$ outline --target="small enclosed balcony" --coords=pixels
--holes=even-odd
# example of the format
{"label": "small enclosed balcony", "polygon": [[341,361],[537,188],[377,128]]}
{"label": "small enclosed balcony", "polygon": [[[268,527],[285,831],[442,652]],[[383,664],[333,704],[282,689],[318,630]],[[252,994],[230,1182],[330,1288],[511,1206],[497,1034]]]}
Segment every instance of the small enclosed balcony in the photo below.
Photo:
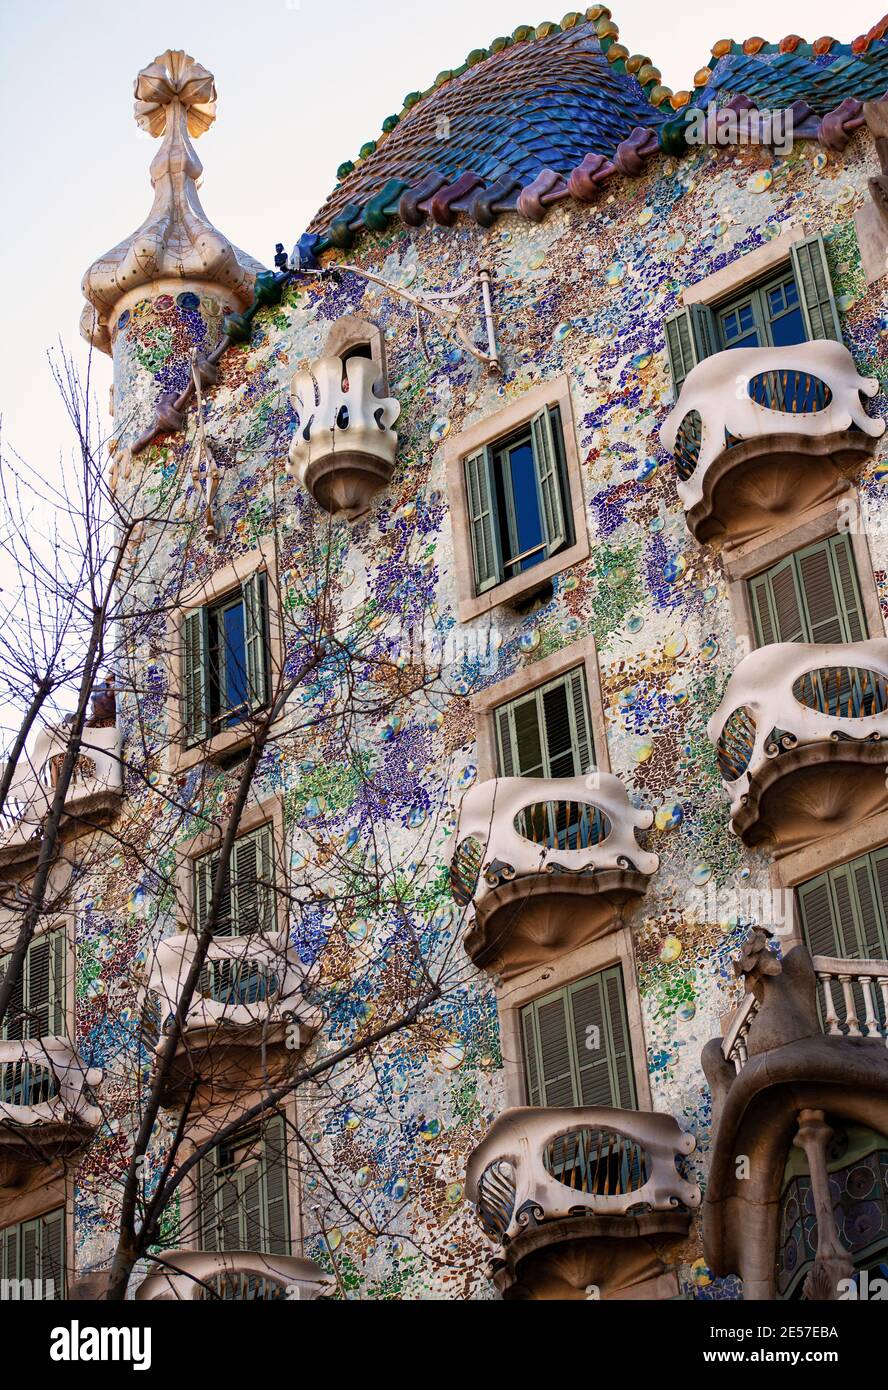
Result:
{"label": "small enclosed balcony", "polygon": [[676,404],[661,428],[661,441],[674,457],[679,496],[685,508],[688,527],[699,542],[720,538],[739,545],[788,519],[800,517],[846,487],[845,478],[866,458],[885,429],[884,421],[868,416],[862,400],[878,394],[878,380],[859,376],[850,353],[839,341],[819,339],[783,347],[732,348],[702,360],[685,378]]}
{"label": "small enclosed balcony", "polygon": [[290,396],[296,420],[289,456],[288,472],[295,476],[324,510],[353,519],[367,511],[374,493],[388,484],[393,472],[398,438],[394,425],[401,411],[397,400],[375,394],[380,369],[371,358],[329,356],[318,359],[293,377]]}
{"label": "small enclosed balcony", "polygon": [[196,1300],[253,1301],[311,1301],[335,1291],[335,1280],[311,1260],[280,1255],[268,1255],[250,1251],[208,1252],[179,1250],[163,1252],[164,1267],[144,1279],[136,1293],[136,1299],[142,1301],[192,1301]]}
{"label": "small enclosed balcony", "polygon": [[456,849],[451,865],[451,890],[458,905],[474,908],[474,920],[464,938],[465,950],[475,964],[504,978],[542,963],[552,952],[566,950],[603,935],[619,923],[624,907],[642,897],[660,860],[639,845],[635,831],[651,827],[653,813],[633,807],[621,782],[610,774],[593,772],[583,777],[558,779],[507,777],[491,779],[469,789],[461,803]]}
{"label": "small enclosed balcony", "polygon": [[[163,1104],[178,1105],[196,1076],[210,1093],[238,1091],[260,1073],[270,1079],[284,1074],[312,1034],[302,990],[304,970],[284,933],[268,935],[217,937],[211,942],[184,1025],[184,1033],[177,1047],[176,1063],[168,1082]],[[154,1019],[156,1051],[163,1046],[165,1022],[174,1014],[197,950],[197,937],[188,931],[164,939],[157,947],[149,977],[146,1014]]]}
{"label": "small enclosed balcony", "polygon": [[[23,754],[16,768],[6,805],[0,816],[0,866],[19,860],[35,858],[39,851],[42,824],[52,803],[59,769],[68,747],[69,734],[63,727],[44,728],[36,739],[32,752]],[[70,785],[64,808],[66,822],[73,829],[103,824],[115,810],[122,796],[121,735],[116,725],[84,728],[81,750]]]}
{"label": "small enclosed balcony", "polygon": [[876,639],[842,644],[777,643],[754,650],[740,662],[730,680],[721,704],[709,722],[709,737],[715,745],[720,772],[731,801],[732,829],[750,846],[771,842],[780,855],[839,831],[888,807],[885,773],[885,741],[888,736],[888,639]]}
{"label": "small enclosed balcony", "polygon": [[102,1080],[102,1071],[85,1066],[71,1043],[63,1037],[46,1037],[32,1040],[0,1040],[0,1186],[15,1186],[35,1162],[53,1163],[79,1149],[100,1124],[101,1116],[92,1093]]}
{"label": "small enclosed balcony", "polygon": [[470,1157],[466,1179],[466,1196],[475,1205],[481,1226],[498,1247],[492,1263],[492,1279],[506,1298],[583,1299],[594,1284],[601,1298],[669,1298],[679,1293],[675,1276],[661,1257],[666,1246],[686,1235],[702,1194],[698,1185],[681,1177],[676,1163],[694,1150],[697,1142],[670,1115],[603,1108],[570,1109],[522,1108],[505,1111]]}

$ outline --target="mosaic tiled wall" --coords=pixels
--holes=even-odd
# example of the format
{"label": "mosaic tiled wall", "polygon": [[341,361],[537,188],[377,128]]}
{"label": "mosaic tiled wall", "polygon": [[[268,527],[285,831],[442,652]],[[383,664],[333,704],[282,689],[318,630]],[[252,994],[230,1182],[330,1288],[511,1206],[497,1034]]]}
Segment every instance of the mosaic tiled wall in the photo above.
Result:
{"label": "mosaic tiled wall", "polygon": [[[697,544],[688,532],[658,428],[671,402],[661,323],[683,287],[797,223],[824,233],[846,336],[863,374],[885,377],[888,322],[883,295],[864,291],[853,220],[876,160],[864,132],[841,157],[803,141],[782,161],[761,150],[698,150],[681,161],[656,161],[647,176],[618,185],[593,208],[554,208],[539,226],[508,216],[487,232],[459,224],[367,237],[348,258],[416,291],[438,290],[490,266],[504,371],[500,380],[428,329],[426,357],[408,306],[354,278],[291,287],[279,309],[259,314],[250,347],[229,349],[208,399],[207,423],[223,475],[219,497],[220,539],[186,562],[195,579],[258,543],[267,529],[272,491],[281,499],[284,591],[305,540],[309,503],[283,471],[292,423],[287,393],[293,371],[317,354],[332,323],[347,312],[377,321],[385,334],[391,392],[402,404],[397,472],[366,520],[336,529],[335,562],[343,605],[354,582],[377,611],[455,631],[455,581],[441,442],[548,377],[569,374],[592,556],[556,580],[552,601],[525,618],[504,606],[492,614],[502,641],[492,665],[470,654],[450,674],[451,695],[402,721],[367,730],[368,757],[389,788],[383,811],[403,862],[421,864],[413,914],[433,960],[441,959],[460,928],[444,886],[454,808],[474,776],[473,724],[464,695],[592,632],[598,644],[611,765],[637,802],[657,812],[647,843],[662,859],[645,901],[632,918],[654,1107],[672,1113],[699,1141],[691,1164],[704,1184],[711,1109],[698,1055],[735,999],[729,963],[747,926],[729,911],[694,915],[694,889],[767,886],[767,861],[732,838],[706,724],[738,656],[719,552]],[[437,1046],[402,1036],[383,1049],[378,1087],[304,1119],[313,1141],[353,1203],[367,1202],[400,1239],[374,1241],[344,1219],[325,1235],[351,1297],[491,1297],[485,1266],[489,1250],[461,1193],[465,1160],[504,1103],[494,990],[464,959],[457,942],[452,989],[436,1010]],[[109,1179],[126,1143],[126,1047],[108,999],[155,904],[151,870],[117,855],[85,896],[80,919],[80,1026],[120,1092],[120,1128],[100,1139],[78,1179],[77,1238],[83,1267],[106,1259],[115,1188]],[[188,348],[216,341],[220,304],[187,294],[142,301],[118,327],[115,352],[117,418],[144,428],[158,393],[184,384]],[[290,745],[265,755],[257,794],[282,789],[295,857],[303,853],[298,826],[321,820],[340,838],[359,842],[364,821],[355,786],[329,750]],[[300,923],[300,949],[309,956],[329,949],[376,981],[368,992],[394,990],[392,922]],[[157,748],[163,743],[165,684],[160,622],[138,638],[145,689],[138,714]],[[677,1255],[691,1296],[736,1296],[735,1283],[710,1281],[697,1228]],[[306,1252],[330,1268],[329,1252],[316,1233],[322,1186],[308,1162],[303,1179]],[[133,777],[131,808],[150,844],[164,813]],[[884,465],[876,454],[863,479],[872,518],[882,514]],[[178,439],[152,446],[153,487],[164,488]],[[879,590],[886,607],[885,538],[877,529],[869,536]],[[152,576],[160,594],[175,565],[158,555]],[[218,772],[210,800],[222,808],[231,782]],[[885,389],[869,409],[885,414]],[[201,827],[183,820],[182,840]]]}

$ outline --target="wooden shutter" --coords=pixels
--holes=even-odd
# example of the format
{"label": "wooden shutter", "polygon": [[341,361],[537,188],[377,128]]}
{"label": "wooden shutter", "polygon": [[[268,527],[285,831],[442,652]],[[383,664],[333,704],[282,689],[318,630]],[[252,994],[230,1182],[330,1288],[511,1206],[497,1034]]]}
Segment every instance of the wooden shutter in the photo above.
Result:
{"label": "wooden shutter", "polygon": [[711,311],[706,305],[694,304],[669,314],[664,323],[665,336],[668,359],[676,400],[687,375],[696,364],[714,353],[716,341]]}
{"label": "wooden shutter", "polygon": [[616,965],[532,1003],[522,1013],[528,1103],[551,1107],[590,1106],[632,1108],[636,1102],[621,970]]}
{"label": "wooden shutter", "polygon": [[516,775],[516,759],[513,744],[513,730],[510,707],[506,705],[495,710],[495,724],[497,745],[498,775],[504,777],[510,777]]}
{"label": "wooden shutter", "polygon": [[798,290],[808,340],[825,339],[843,340],[833,292],[823,238],[819,233],[793,245],[790,249],[790,256]]}
{"label": "wooden shutter", "polygon": [[51,931],[49,938],[51,945],[49,1017],[49,1030],[51,1036],[60,1036],[66,1033],[65,998],[67,955],[67,936],[65,928],[61,927]]}
{"label": "wooden shutter", "polygon": [[846,534],[830,538],[829,545],[840,602],[840,607],[845,629],[845,641],[854,642],[865,640],[868,634],[858,583],[857,571],[850,539]]}
{"label": "wooden shutter", "polygon": [[554,554],[566,543],[566,530],[560,473],[550,410],[546,407],[531,419],[532,447],[547,556]]}
{"label": "wooden shutter", "polygon": [[200,1249],[214,1252],[220,1249],[216,1189],[216,1164],[217,1150],[213,1150],[198,1163],[197,1195],[198,1199],[198,1216],[200,1227]]}
{"label": "wooden shutter", "polygon": [[64,1209],[60,1208],[41,1217],[40,1277],[42,1281],[44,1298],[48,1296],[49,1290],[47,1286],[51,1283],[54,1300],[63,1300],[65,1296],[64,1261]]}
{"label": "wooden shutter", "polygon": [[846,640],[846,627],[841,609],[841,598],[828,542],[822,542],[799,552],[793,557],[797,566],[806,620],[807,638],[811,642],[837,644]]}
{"label": "wooden shutter", "polygon": [[888,959],[888,846],[871,853],[869,857],[871,862],[878,904],[881,929],[881,934],[875,948],[870,952],[874,959]]}
{"label": "wooden shutter", "polygon": [[885,927],[882,906],[870,856],[865,855],[851,862],[848,866],[856,900],[856,919],[858,934],[858,948],[862,958],[884,958]]}
{"label": "wooden shutter", "polygon": [[273,929],[275,918],[273,839],[271,826],[266,825],[251,833],[237,839],[233,845],[232,904],[233,934],[239,936]]}
{"label": "wooden shutter", "polygon": [[570,705],[573,727],[573,738],[576,757],[576,775],[583,775],[595,765],[595,753],[591,730],[585,669],[579,666],[565,677],[569,690]]}
{"label": "wooden shutter", "polygon": [[776,618],[772,610],[772,602],[770,584],[767,574],[762,574],[749,581],[748,589],[757,644],[759,647],[772,644],[778,640]]}
{"label": "wooden shutter", "polygon": [[806,627],[802,599],[793,557],[789,557],[751,582],[749,587],[757,638],[759,645],[775,642],[806,641]]}
{"label": "wooden shutter", "polygon": [[208,730],[208,652],[209,648],[208,631],[208,612],[205,607],[185,615],[183,626],[183,667],[182,671],[184,732],[187,744],[197,743],[206,737]]}
{"label": "wooden shutter", "polygon": [[468,514],[474,564],[476,593],[481,594],[502,581],[502,567],[499,549],[492,456],[487,447],[464,460]]}
{"label": "wooden shutter", "polygon": [[265,572],[255,572],[244,581],[242,586],[246,672],[251,710],[260,708],[268,702],[267,618],[267,578]]}
{"label": "wooden shutter", "polygon": [[582,775],[595,764],[584,667],[579,667],[563,676],[495,710],[498,763],[498,775],[566,777]]}
{"label": "wooden shutter", "polygon": [[287,1171],[287,1130],[283,1116],[276,1116],[264,1126],[263,1176],[264,1184],[264,1213],[263,1250],[268,1253],[288,1255],[290,1251],[290,1233]]}
{"label": "wooden shutter", "polygon": [[[197,933],[201,932],[206,924],[211,900],[213,882],[218,855],[208,854],[202,856],[195,861],[193,866],[194,910],[194,928]],[[220,934],[221,921],[217,920],[215,934]]]}

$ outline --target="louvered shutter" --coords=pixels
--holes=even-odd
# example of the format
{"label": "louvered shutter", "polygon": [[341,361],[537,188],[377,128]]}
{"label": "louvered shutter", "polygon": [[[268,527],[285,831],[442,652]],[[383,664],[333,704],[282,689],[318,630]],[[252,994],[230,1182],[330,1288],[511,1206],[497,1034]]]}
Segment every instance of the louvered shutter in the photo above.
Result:
{"label": "louvered shutter", "polygon": [[243,935],[273,929],[275,908],[273,846],[271,826],[264,826],[255,831],[236,840],[232,849],[233,871],[233,935]]}
{"label": "louvered shutter", "polygon": [[534,1021],[534,1009],[530,1007],[523,1010],[522,1021],[527,1102],[531,1106],[539,1106],[543,1104],[540,1082],[541,1074]]}
{"label": "louvered shutter", "polygon": [[841,331],[823,239],[821,235],[817,234],[790,247],[790,256],[798,290],[807,334],[809,340],[830,339],[841,341]]}
{"label": "louvered shutter", "polygon": [[764,574],[756,577],[750,581],[748,586],[757,645],[761,647],[778,641],[777,634],[776,620],[771,605],[771,591],[768,576]]}
{"label": "louvered shutter", "polygon": [[803,884],[796,890],[806,943],[811,954],[832,957],[843,956],[843,950],[839,938],[832,898],[827,874],[822,874]]}
{"label": "louvered shutter", "polygon": [[[194,907],[195,931],[200,934],[207,922],[212,893],[213,882],[218,855],[208,854],[201,857],[194,862],[193,870],[194,876]],[[222,924],[218,916],[214,934],[225,934],[224,929],[220,931]]]}
{"label": "louvered shutter", "polygon": [[534,693],[511,703],[510,712],[516,761],[515,766],[516,775],[527,777],[545,776],[544,750],[538,694]]}
{"label": "louvered shutter", "polygon": [[547,763],[547,776],[554,778],[573,777],[577,772],[574,736],[569,699],[569,688],[566,680],[562,679],[541,690],[541,700]]}
{"label": "louvered shutter", "polygon": [[864,640],[868,635],[858,583],[856,566],[850,540],[846,534],[830,538],[829,544],[835,572],[846,635],[845,640],[852,642]]}
{"label": "louvered shutter", "polygon": [[47,1037],[50,1030],[50,1005],[52,946],[50,935],[43,935],[33,941],[29,948],[25,964],[26,984],[26,1005],[25,1036],[33,1038]]}
{"label": "louvered shutter", "polygon": [[267,578],[265,572],[256,572],[247,578],[242,585],[246,671],[251,708],[255,710],[266,704],[268,699],[267,642]]}
{"label": "louvered shutter", "polygon": [[768,574],[772,604],[772,608],[776,621],[776,642],[802,642],[806,640],[806,631],[803,606],[793,559],[790,557],[772,569]]}
{"label": "louvered shutter", "polygon": [[575,1092],[565,991],[561,991],[535,1006],[535,1016],[543,1100],[543,1104],[549,1108],[575,1105]]}
{"label": "louvered shutter", "polygon": [[586,1106],[610,1107],[617,1104],[609,1050],[610,1039],[602,976],[596,975],[570,990],[572,1025],[578,1063],[579,1093],[574,1103]]}
{"label": "louvered shutter", "polygon": [[495,711],[495,723],[497,744],[498,766],[498,776],[509,777],[515,775],[516,758],[513,743],[513,735],[510,706],[506,705],[501,707]]}
{"label": "louvered shutter", "polygon": [[881,929],[881,934],[876,947],[871,953],[875,959],[888,959],[888,847],[884,847],[870,855],[877,896]]}
{"label": "louvered shutter", "polygon": [[464,460],[468,513],[474,564],[476,593],[481,594],[501,581],[502,569],[498,539],[492,457],[489,449],[485,448]]}
{"label": "louvered shutter", "polygon": [[827,543],[821,543],[799,552],[795,558],[798,570],[805,614],[808,641],[836,645],[846,640],[844,623],[840,610],[840,598],[834,578],[829,547]]}
{"label": "louvered shutter", "polygon": [[290,1251],[290,1226],[289,1219],[287,1151],[287,1130],[283,1117],[277,1116],[265,1124],[264,1143],[264,1163],[265,1217],[263,1250],[268,1253],[288,1255]]}
{"label": "louvered shutter", "polygon": [[633,1108],[635,1104],[635,1090],[622,973],[618,966],[603,972],[606,1005],[610,1032],[610,1052],[613,1063],[615,1105],[621,1108]]}
{"label": "louvered shutter", "polygon": [[183,695],[183,717],[186,742],[193,745],[206,737],[208,730],[208,651],[209,647],[208,630],[208,612],[205,607],[186,614],[183,624],[183,666],[182,673]]}
{"label": "louvered shutter", "polygon": [[25,1280],[33,1281],[39,1278],[40,1258],[40,1220],[32,1220],[22,1224],[20,1228],[20,1277]]}
{"label": "louvered shutter", "polygon": [[66,995],[67,936],[64,928],[58,928],[50,934],[51,951],[49,1029],[52,1036],[62,1036],[66,1031],[65,1005]]}
{"label": "louvered shutter", "polygon": [[43,1297],[48,1297],[50,1291],[48,1286],[52,1285],[52,1295],[55,1300],[61,1300],[65,1298],[64,1259],[64,1209],[58,1209],[44,1216],[41,1221],[41,1242],[40,1277],[42,1281]]}
{"label": "louvered shutter", "polygon": [[198,1199],[198,1216],[200,1227],[200,1246],[202,1250],[214,1252],[220,1250],[216,1187],[216,1150],[213,1150],[198,1163],[197,1195]]}
{"label": "louvered shutter", "polygon": [[848,866],[853,884],[856,900],[856,913],[859,936],[859,954],[864,958],[883,958],[884,921],[871,859],[868,855],[855,860]]}
{"label": "louvered shutter", "polygon": [[850,865],[844,865],[829,871],[828,875],[833,898],[836,936],[839,946],[838,954],[845,958],[859,958],[862,932],[856,897],[854,891]]}
{"label": "louvered shutter", "polygon": [[715,352],[715,335],[711,311],[706,305],[695,304],[669,314],[664,323],[666,345],[675,398],[677,399],[685,379],[695,365]]}
{"label": "louvered shutter", "polygon": [[546,553],[549,557],[564,545],[566,538],[566,529],[557,454],[550,411],[546,407],[531,419],[532,448],[546,545]]}
{"label": "louvered shutter", "polygon": [[591,730],[585,669],[581,667],[569,673],[566,678],[569,688],[570,702],[573,724],[577,774],[582,775],[595,765],[595,753]]}

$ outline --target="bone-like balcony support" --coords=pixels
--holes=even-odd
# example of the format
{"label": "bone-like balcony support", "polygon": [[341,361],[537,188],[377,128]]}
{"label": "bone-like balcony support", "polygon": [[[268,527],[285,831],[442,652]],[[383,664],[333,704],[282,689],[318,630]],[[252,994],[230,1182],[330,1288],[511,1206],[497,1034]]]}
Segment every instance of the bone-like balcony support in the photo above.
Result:
{"label": "bone-like balcony support", "polygon": [[90,1090],[98,1086],[102,1079],[102,1070],[85,1066],[73,1045],[66,1038],[50,1036],[42,1039],[0,1041],[0,1132],[14,1126],[35,1131],[71,1126],[93,1129],[101,1122],[101,1112],[91,1099]]}
{"label": "bone-like balcony support", "polygon": [[[70,735],[65,728],[44,727],[36,738],[32,751],[23,753],[14,774],[8,798],[0,819],[0,862],[5,862],[14,857],[33,840],[53,801],[58,766],[67,751]],[[116,726],[84,729],[78,758],[65,802],[65,815],[73,819],[80,816],[90,821],[97,811],[106,809],[122,795],[121,733]]]}
{"label": "bone-like balcony support", "polygon": [[335,1290],[335,1280],[314,1262],[301,1258],[246,1251],[206,1252],[187,1250],[163,1252],[164,1266],[144,1279],[134,1295],[138,1301],[186,1301],[204,1299],[225,1299],[244,1300],[283,1299],[291,1301],[312,1301]]}
{"label": "bone-like balcony support", "polygon": [[693,368],[684,381],[677,402],[659,431],[662,443],[674,455],[678,490],[692,533],[701,541],[723,534],[738,542],[765,528],[777,515],[800,514],[844,486],[840,476],[858,464],[885,430],[885,421],[868,417],[862,399],[877,395],[878,380],[860,376],[846,346],[834,340],[818,340],[785,347],[737,348],[716,353]]}
{"label": "bone-like balcony support", "polygon": [[392,475],[398,438],[394,425],[401,411],[397,399],[378,397],[372,389],[379,378],[379,367],[369,358],[353,357],[346,364],[338,357],[322,357],[294,376],[290,398],[297,418],[289,454],[288,471],[299,480],[325,510],[355,517],[367,510],[374,492],[387,484]]}
{"label": "bone-like balcony support", "polygon": [[[884,791],[882,742],[888,738],[888,638],[845,644],[776,643],[754,650],[739,663],[707,728],[731,802],[731,815],[735,831],[745,837],[754,831],[754,821],[764,813],[762,798],[778,781],[803,771],[806,806],[796,805],[783,787],[781,802],[766,808],[769,825],[782,818],[816,815],[819,796],[823,821],[834,820],[837,813],[828,785],[816,791],[813,783],[814,767],[822,764],[849,809],[861,816],[872,812],[870,792],[879,800]],[[860,776],[858,804],[848,807],[849,790],[838,776],[855,775],[839,764],[864,763],[876,767],[874,789],[865,788]]]}
{"label": "bone-like balcony support", "polygon": [[672,1115],[605,1108],[525,1108],[508,1109],[497,1119],[484,1141],[471,1153],[466,1176],[466,1196],[476,1207],[484,1230],[501,1244],[506,1244],[531,1226],[584,1215],[626,1217],[636,1212],[671,1212],[698,1207],[702,1198],[699,1186],[680,1177],[675,1160],[692,1152],[697,1144],[693,1136],[682,1131]]}

